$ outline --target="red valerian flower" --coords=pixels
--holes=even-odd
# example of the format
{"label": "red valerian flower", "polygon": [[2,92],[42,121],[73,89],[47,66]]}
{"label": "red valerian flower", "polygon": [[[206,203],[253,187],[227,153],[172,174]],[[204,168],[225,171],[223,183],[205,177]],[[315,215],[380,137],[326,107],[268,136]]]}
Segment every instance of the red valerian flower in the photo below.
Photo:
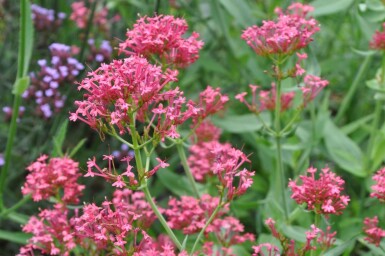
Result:
{"label": "red valerian flower", "polygon": [[379,50],[385,50],[385,23],[382,24],[383,30],[383,31],[376,30],[375,34],[373,36],[371,41],[370,42],[370,46],[372,49]]}
{"label": "red valerian flower", "polygon": [[329,81],[325,80],[322,80],[320,77],[312,75],[306,75],[304,78],[304,86],[300,88],[302,90],[303,94],[303,104],[305,105],[311,101],[319,94],[321,90],[329,84]]}
{"label": "red valerian flower", "polygon": [[46,199],[52,196],[61,196],[62,203],[71,203],[75,204],[79,202],[79,198],[81,195],[81,191],[86,187],[77,183],[77,179],[82,175],[79,171],[78,163],[67,157],[57,158],[52,158],[48,160],[48,156],[43,155],[36,160],[37,161],[28,166],[27,169],[30,173],[26,176],[26,181],[22,188],[22,193],[25,195],[31,193],[34,201],[38,201]]}
{"label": "red valerian flower", "polygon": [[371,187],[373,191],[370,195],[372,197],[374,197],[380,200],[380,202],[384,202],[385,204],[385,168],[383,168],[376,172],[372,179],[376,182],[372,187]]}
{"label": "red valerian flower", "polygon": [[364,225],[363,229],[367,237],[364,239],[370,243],[374,244],[378,247],[380,244],[382,238],[385,237],[385,230],[378,227],[378,223],[379,221],[377,216],[372,217],[374,218],[365,218],[364,221]]}
{"label": "red valerian flower", "polygon": [[199,51],[203,45],[202,41],[198,40],[199,34],[194,31],[191,36],[186,39],[182,37],[187,31],[188,27],[186,21],[181,18],[177,18],[167,15],[166,16],[160,15],[153,17],[149,17],[145,16],[140,18],[134,25],[133,29],[127,31],[127,37],[126,41],[120,44],[120,51],[129,55],[135,54],[149,57],[152,55],[158,55],[161,61],[165,60],[167,64],[172,64],[178,67],[184,67],[188,66],[197,60],[199,56]]}
{"label": "red valerian flower", "polygon": [[344,180],[331,171],[327,167],[322,169],[322,171],[319,175],[318,181],[315,176],[317,169],[311,167],[307,171],[310,176],[301,175],[302,185],[298,185],[295,181],[290,180],[288,187],[292,189],[292,194],[291,198],[295,200],[299,204],[306,203],[309,210],[314,210],[316,214],[323,214],[325,215],[334,214],[338,215],[342,214],[342,210],[346,208],[350,200],[349,196],[342,195]]}

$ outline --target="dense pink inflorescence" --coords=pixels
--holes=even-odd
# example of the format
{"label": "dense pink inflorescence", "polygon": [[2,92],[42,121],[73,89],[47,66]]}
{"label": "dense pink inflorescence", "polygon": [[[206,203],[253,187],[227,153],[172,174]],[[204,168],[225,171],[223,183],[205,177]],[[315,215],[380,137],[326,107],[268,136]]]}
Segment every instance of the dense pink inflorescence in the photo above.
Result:
{"label": "dense pink inflorescence", "polygon": [[223,144],[216,141],[212,141],[210,142],[205,142],[199,143],[190,147],[190,155],[188,160],[193,176],[199,181],[205,180],[209,176],[217,176],[222,186],[222,189],[226,189],[226,193],[227,200],[231,201],[235,197],[244,194],[248,188],[252,185],[254,173],[244,168],[241,168],[242,164],[246,162],[250,162],[249,160],[243,152],[234,148],[229,143]]}
{"label": "dense pink inflorescence", "polygon": [[365,240],[369,242],[370,243],[374,244],[378,247],[380,244],[382,238],[385,237],[385,230],[378,227],[378,223],[379,221],[377,216],[376,216],[372,218],[365,218],[364,221],[364,225],[363,229],[366,235]]}
{"label": "dense pink inflorescence", "polygon": [[194,31],[191,36],[186,39],[182,37],[187,31],[188,27],[186,21],[183,19],[167,15],[167,16],[160,15],[153,17],[141,17],[134,25],[133,29],[127,31],[127,40],[120,44],[120,51],[130,55],[135,54],[142,55],[149,58],[152,55],[158,55],[161,60],[165,60],[168,64],[172,64],[178,67],[185,67],[191,64],[197,60],[199,56],[199,50],[203,47],[203,42],[198,40],[199,34]]}
{"label": "dense pink inflorescence", "polygon": [[383,30],[384,31],[381,31],[377,30],[373,36],[371,41],[370,42],[370,46],[372,49],[381,50],[385,50],[385,23],[382,24]]}
{"label": "dense pink inflorescence", "polygon": [[384,202],[385,204],[385,168],[383,168],[376,172],[376,173],[373,177],[373,179],[376,183],[370,188],[374,191],[369,195],[372,197],[374,197],[380,200],[380,202]]}
{"label": "dense pink inflorescence", "polygon": [[221,133],[221,129],[215,126],[211,121],[207,120],[201,122],[198,127],[195,128],[193,142],[197,143],[196,144],[204,142],[217,141],[219,140]]}
{"label": "dense pink inflorescence", "polygon": [[77,184],[77,180],[81,175],[78,167],[78,163],[67,157],[57,158],[52,158],[48,160],[48,156],[44,155],[37,159],[37,161],[28,166],[27,169],[30,173],[27,175],[25,184],[22,188],[22,192],[24,195],[31,194],[34,201],[38,201],[46,199],[52,196],[61,196],[61,200],[65,203],[78,203],[81,192],[84,188],[84,185]]}
{"label": "dense pink inflorescence", "polygon": [[346,208],[350,200],[349,196],[341,195],[343,190],[344,180],[328,169],[330,168],[323,168],[318,180],[316,179],[315,174],[318,170],[315,168],[309,168],[307,171],[310,176],[301,175],[302,185],[297,185],[296,181],[289,181],[289,187],[292,191],[292,195],[291,198],[295,200],[299,204],[306,203],[309,210],[314,210],[316,214],[335,214],[337,215],[342,214],[342,210]]}
{"label": "dense pink inflorescence", "polygon": [[[214,211],[220,202],[219,198],[205,194],[199,199],[188,196],[182,196],[180,200],[173,198],[169,199],[168,208],[163,212],[167,217],[169,226],[173,229],[179,230],[183,230],[183,234],[191,234],[198,233],[205,225],[209,217]],[[220,217],[228,211],[227,206],[221,210],[217,214],[216,218]]]}
{"label": "dense pink inflorescence", "polygon": [[87,78],[82,81],[79,86],[79,90],[85,90],[84,100],[74,102],[78,107],[75,113],[71,113],[70,120],[75,121],[78,119],[86,123],[96,130],[100,130],[105,125],[118,127],[120,134],[123,134],[129,131],[129,125],[133,123],[132,117],[135,116],[138,121],[145,122],[149,122],[147,129],[148,131],[153,124],[156,133],[162,138],[168,136],[174,138],[180,137],[175,128],[190,118],[199,114],[200,111],[191,100],[187,102],[183,94],[178,88],[166,91],[162,91],[167,84],[172,81],[176,81],[177,72],[169,70],[163,73],[161,67],[149,64],[146,59],[137,56],[133,56],[122,60],[116,60],[109,64],[104,64],[96,70],[89,73]]}
{"label": "dense pink inflorescence", "polygon": [[[258,90],[260,86],[252,85],[248,85],[251,89],[252,93],[252,100],[251,105],[245,98],[248,92],[239,93],[235,98],[248,107],[250,111],[259,113],[265,110],[271,111],[275,109],[276,105],[276,92],[275,85],[273,82],[271,90]],[[284,111],[291,107],[295,94],[294,92],[281,93],[281,100],[280,104],[281,108],[281,111]]]}
{"label": "dense pink inflorescence", "polygon": [[154,239],[145,243],[142,247],[140,251],[133,254],[133,256],[184,256],[188,256],[188,253],[185,251],[183,251],[178,254],[175,251],[176,249],[173,243],[170,238],[163,234],[161,234],[156,240]]}
{"label": "dense pink inflorescence", "polygon": [[291,55],[296,51],[305,47],[313,40],[312,36],[319,30],[318,24],[316,20],[312,18],[306,18],[307,11],[309,13],[309,8],[305,6],[293,6],[292,4],[286,14],[281,11],[277,11],[279,15],[276,21],[263,21],[262,26],[253,26],[248,28],[243,32],[242,37],[247,43],[258,55],[267,56],[275,54],[282,55]]}
{"label": "dense pink inflorescence", "polygon": [[20,249],[19,256],[25,256],[34,255],[33,251],[38,250],[45,254],[52,255],[60,255],[69,256],[72,249],[76,247],[77,243],[79,242],[76,237],[74,227],[68,215],[68,210],[61,205],[55,205],[55,208],[51,210],[45,209],[41,211],[38,218],[33,216],[29,220],[27,224],[23,228],[23,232],[30,233],[34,236],[28,240],[28,244]]}
{"label": "dense pink inflorescence", "polygon": [[224,106],[229,100],[228,96],[226,95],[221,94],[220,89],[221,88],[212,88],[211,86],[207,86],[205,90],[200,93],[198,105],[202,110],[199,116],[198,117],[202,119],[204,119],[208,116],[216,113],[219,111],[224,109]]}
{"label": "dense pink inflorescence", "polygon": [[[87,24],[91,14],[91,10],[86,6],[84,1],[80,1],[76,2],[73,2],[71,5],[72,12],[70,16],[70,19],[76,23],[77,27],[81,29],[85,29],[87,26]],[[109,30],[109,25],[110,27],[111,23],[119,19],[119,17],[117,16],[113,17],[115,18],[109,20],[107,17],[108,13],[108,11],[107,7],[101,7],[103,8],[98,8],[95,10],[92,22],[96,28],[97,27],[100,30],[105,32]]]}
{"label": "dense pink inflorescence", "polygon": [[304,85],[301,89],[303,93],[303,104],[305,105],[310,102],[319,94],[321,90],[329,84],[330,83],[326,80],[322,80],[320,77],[312,75],[306,75],[304,78]]}
{"label": "dense pink inflorescence", "polygon": [[[272,244],[268,243],[264,243],[257,246],[252,246],[253,252],[252,256],[276,256],[280,255],[280,251],[278,247]],[[265,251],[266,253],[263,252]]]}

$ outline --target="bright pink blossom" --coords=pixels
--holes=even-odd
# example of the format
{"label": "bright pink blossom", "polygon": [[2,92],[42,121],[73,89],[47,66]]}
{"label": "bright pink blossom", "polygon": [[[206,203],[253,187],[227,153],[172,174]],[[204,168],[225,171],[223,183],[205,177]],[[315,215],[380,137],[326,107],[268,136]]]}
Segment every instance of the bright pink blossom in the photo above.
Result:
{"label": "bright pink blossom", "polygon": [[289,187],[292,191],[292,195],[291,198],[295,200],[299,204],[306,203],[309,210],[314,210],[316,214],[334,214],[338,215],[342,214],[342,210],[346,208],[350,200],[349,196],[341,195],[343,190],[344,180],[331,171],[327,167],[322,169],[322,171],[319,175],[318,181],[315,176],[317,169],[313,168],[309,168],[307,171],[311,176],[305,176],[301,175],[302,185],[298,185],[295,181],[290,180]]}
{"label": "bright pink blossom", "polygon": [[28,240],[28,244],[20,249],[20,256],[34,255],[32,251],[37,250],[44,254],[57,255],[62,255],[69,256],[72,249],[76,247],[77,243],[79,242],[76,237],[74,227],[71,218],[69,218],[67,209],[61,205],[55,205],[55,208],[50,210],[46,209],[41,211],[38,217],[32,216],[23,228],[23,232],[30,233],[34,236]]}
{"label": "bright pink blossom", "polygon": [[[77,27],[81,29],[85,29],[87,26],[88,21],[91,14],[91,10],[87,7],[85,5],[84,1],[79,1],[81,2],[73,2],[71,5],[72,12],[70,16],[70,19],[76,23]],[[109,26],[107,18],[108,13],[108,9],[104,6],[103,8],[95,10],[92,22],[99,30],[103,31],[107,31]],[[111,22],[115,20],[113,19],[112,18]]]}
{"label": "bright pink blossom", "polygon": [[153,17],[141,17],[134,25],[133,29],[127,31],[127,37],[126,41],[120,44],[120,52],[123,52],[129,55],[134,54],[142,55],[146,57],[149,57],[154,54],[159,56],[160,60],[165,60],[168,64],[172,64],[178,67],[185,67],[191,64],[197,60],[199,56],[199,50],[203,47],[203,42],[198,40],[199,34],[194,31],[191,36],[186,39],[182,37],[187,31],[188,27],[186,21],[181,18],[177,18],[167,15],[166,16],[160,15]]}
{"label": "bright pink blossom", "polygon": [[[252,255],[253,256],[276,256],[280,255],[280,252],[278,247],[272,244],[268,243],[264,243],[257,246],[252,246],[252,247],[254,251]],[[264,253],[265,249],[267,253]]]}
{"label": "bright pink blossom", "polygon": [[243,152],[234,148],[229,143],[223,144],[216,141],[209,142],[203,142],[190,147],[190,155],[188,159],[193,176],[199,181],[207,179],[206,176],[217,176],[224,190],[226,188],[227,200],[231,200],[235,197],[244,194],[248,188],[252,185],[254,173],[246,169],[241,167],[243,163],[250,162],[249,160]]}
{"label": "bright pink blossom", "polygon": [[376,173],[373,177],[373,179],[376,183],[370,188],[374,191],[370,194],[371,197],[375,197],[381,201],[379,202],[384,202],[385,204],[385,168],[383,168],[376,172]]}
{"label": "bright pink blossom", "polygon": [[304,18],[306,18],[307,15],[314,10],[314,7],[300,3],[296,2],[290,5],[284,13],[280,7],[279,9],[279,7],[275,9],[275,13],[278,15],[287,15],[296,16]]}
{"label": "bright pink blossom", "polygon": [[367,237],[364,239],[370,243],[374,244],[378,247],[380,244],[382,238],[385,237],[385,230],[378,227],[378,223],[379,221],[377,216],[376,216],[372,218],[365,218],[364,222],[364,226],[363,229]]}
{"label": "bright pink blossom", "polygon": [[[209,216],[212,214],[219,203],[219,198],[205,194],[199,199],[188,196],[182,196],[180,200],[173,198],[169,199],[168,208],[164,212],[168,220],[169,226],[173,229],[179,230],[183,230],[183,234],[191,234],[198,233],[205,225],[207,221]],[[219,211],[216,217],[218,218],[228,211],[228,207],[226,207]]]}
{"label": "bright pink blossom", "polygon": [[206,121],[201,122],[199,126],[195,129],[193,141],[197,144],[202,142],[217,141],[218,141],[221,134],[221,129],[217,127],[208,120],[204,120]]}
{"label": "bright pink blossom", "polygon": [[61,196],[61,200],[66,203],[78,203],[81,192],[84,189],[84,185],[77,184],[78,179],[81,175],[78,167],[78,163],[67,157],[57,158],[52,158],[48,160],[48,156],[43,155],[37,159],[37,161],[28,166],[27,169],[30,173],[26,176],[26,181],[22,188],[22,193],[25,195],[31,193],[34,201],[38,201],[46,199],[52,196]]}
{"label": "bright pink blossom", "polygon": [[305,47],[313,40],[312,36],[319,30],[318,24],[316,20],[312,18],[306,18],[305,16],[309,9],[303,9],[301,14],[301,8],[297,8],[293,6],[293,8],[285,14],[281,11],[276,21],[263,21],[262,26],[253,26],[248,28],[243,32],[242,37],[247,43],[258,55],[267,56],[274,54],[283,55],[291,55],[296,51]]}
{"label": "bright pink blossom", "polygon": [[306,75],[304,79],[304,85],[301,89],[303,94],[303,104],[305,105],[311,101],[319,94],[322,89],[326,87],[329,83],[327,80],[322,80],[320,77],[312,75]]}
{"label": "bright pink blossom", "polygon": [[370,47],[373,49],[378,50],[385,50],[385,23],[382,24],[383,30],[383,31],[376,30],[375,34],[374,34],[370,43]]}
{"label": "bright pink blossom", "polygon": [[197,117],[199,117],[204,120],[207,116],[214,114],[219,111],[223,109],[224,109],[224,104],[228,102],[229,100],[228,96],[226,95],[221,94],[220,89],[221,88],[212,88],[211,86],[207,86],[207,87],[204,91],[200,93],[199,99],[199,103],[197,104],[202,110],[201,114]]}
{"label": "bright pink blossom", "polygon": [[132,255],[135,256],[188,256],[188,253],[185,251],[183,251],[178,254],[175,252],[176,250],[175,246],[170,238],[163,234],[162,234],[156,239],[157,240],[153,239],[150,241],[146,241],[143,245],[141,249],[137,252]]}

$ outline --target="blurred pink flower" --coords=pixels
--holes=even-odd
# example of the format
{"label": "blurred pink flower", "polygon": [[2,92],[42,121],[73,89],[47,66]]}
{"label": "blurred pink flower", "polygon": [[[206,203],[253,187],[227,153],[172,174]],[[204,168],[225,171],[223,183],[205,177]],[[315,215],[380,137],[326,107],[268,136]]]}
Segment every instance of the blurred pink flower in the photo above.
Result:
{"label": "blurred pink flower", "polygon": [[376,30],[375,34],[373,36],[371,41],[370,42],[370,46],[372,49],[379,50],[385,50],[385,23],[382,24],[383,29],[382,29],[383,31]]}
{"label": "blurred pink flower", "polygon": [[[202,122],[201,122],[197,128],[195,130],[194,134],[193,142],[196,142],[196,144],[204,142],[215,141],[219,140],[219,138],[221,134],[221,129],[215,126],[211,121],[207,120],[206,120]],[[197,141],[194,141],[195,137]]]}
{"label": "blurred pink flower", "polygon": [[315,176],[317,169],[310,167],[307,171],[311,176],[305,176],[301,175],[302,185],[298,185],[295,181],[290,180],[289,187],[292,191],[292,195],[291,198],[295,200],[299,204],[306,203],[309,210],[314,210],[316,214],[323,214],[327,216],[329,214],[334,214],[338,215],[342,214],[342,210],[346,208],[350,200],[349,196],[341,195],[345,181],[331,171],[327,167],[322,169],[322,171],[319,175],[318,181]]}
{"label": "blurred pink flower", "polygon": [[67,157],[57,158],[52,158],[48,160],[48,156],[43,155],[37,159],[37,161],[28,166],[27,169],[30,173],[26,176],[26,181],[22,188],[22,192],[24,195],[31,194],[34,201],[38,201],[46,199],[50,197],[60,196],[63,203],[78,203],[81,192],[86,186],[77,183],[77,179],[81,176],[78,166],[78,163]]}
{"label": "blurred pink flower", "polygon": [[327,80],[321,80],[321,78],[317,76],[311,75],[306,75],[304,79],[304,85],[301,89],[303,94],[303,104],[305,105],[314,99],[322,90],[322,89],[326,87],[329,83]]}
{"label": "blurred pink flower", "polygon": [[379,221],[377,216],[376,216],[372,218],[365,218],[364,221],[364,225],[363,229],[366,235],[365,240],[369,242],[370,243],[374,244],[378,247],[380,244],[382,238],[385,237],[385,230],[384,230],[377,226]]}
{"label": "blurred pink flower", "polygon": [[369,195],[372,197],[376,197],[380,202],[384,202],[385,204],[385,168],[383,168],[376,172],[372,179],[377,182],[370,188],[374,191]]}
{"label": "blurred pink flower", "polygon": [[158,55],[161,61],[165,61],[178,67],[184,67],[188,66],[197,60],[199,56],[199,51],[203,45],[203,41],[197,40],[200,34],[193,32],[191,36],[186,39],[182,37],[187,31],[188,27],[185,20],[181,18],[177,18],[167,15],[166,16],[161,15],[153,17],[149,17],[145,16],[140,18],[134,25],[133,29],[127,31],[127,40],[120,44],[120,52],[122,52],[129,55],[134,54],[142,55],[149,58],[152,55]]}
{"label": "blurred pink flower", "polygon": [[[279,248],[276,246],[272,244],[268,243],[263,243],[257,246],[252,246],[252,248],[254,251],[252,255],[253,256],[279,256],[280,254]],[[266,255],[264,252],[264,247],[267,253]]]}

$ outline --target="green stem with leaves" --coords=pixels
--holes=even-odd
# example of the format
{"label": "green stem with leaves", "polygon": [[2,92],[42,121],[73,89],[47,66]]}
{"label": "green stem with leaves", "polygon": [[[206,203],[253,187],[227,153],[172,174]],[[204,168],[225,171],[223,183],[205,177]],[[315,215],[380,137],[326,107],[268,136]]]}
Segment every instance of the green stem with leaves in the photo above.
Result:
{"label": "green stem with leaves", "polygon": [[22,0],[20,3],[20,24],[18,62],[18,67],[15,85],[12,92],[15,95],[13,103],[12,116],[8,134],[8,138],[5,151],[5,163],[1,171],[0,180],[0,210],[5,210],[4,201],[4,193],[7,176],[10,165],[11,155],[17,128],[17,120],[23,92],[29,87],[29,77],[27,76],[27,72],[32,51],[33,33],[33,29],[31,17],[30,3],[26,0]]}
{"label": "green stem with leaves", "polygon": [[196,184],[187,160],[185,152],[183,145],[183,141],[181,141],[176,144],[177,149],[181,162],[186,174],[195,197],[200,199],[200,195],[196,186]]}
{"label": "green stem with leaves", "polygon": [[[320,228],[321,216],[320,214],[315,213],[315,217],[314,224],[317,228]],[[316,250],[312,250],[310,256],[315,256],[317,252]]]}

